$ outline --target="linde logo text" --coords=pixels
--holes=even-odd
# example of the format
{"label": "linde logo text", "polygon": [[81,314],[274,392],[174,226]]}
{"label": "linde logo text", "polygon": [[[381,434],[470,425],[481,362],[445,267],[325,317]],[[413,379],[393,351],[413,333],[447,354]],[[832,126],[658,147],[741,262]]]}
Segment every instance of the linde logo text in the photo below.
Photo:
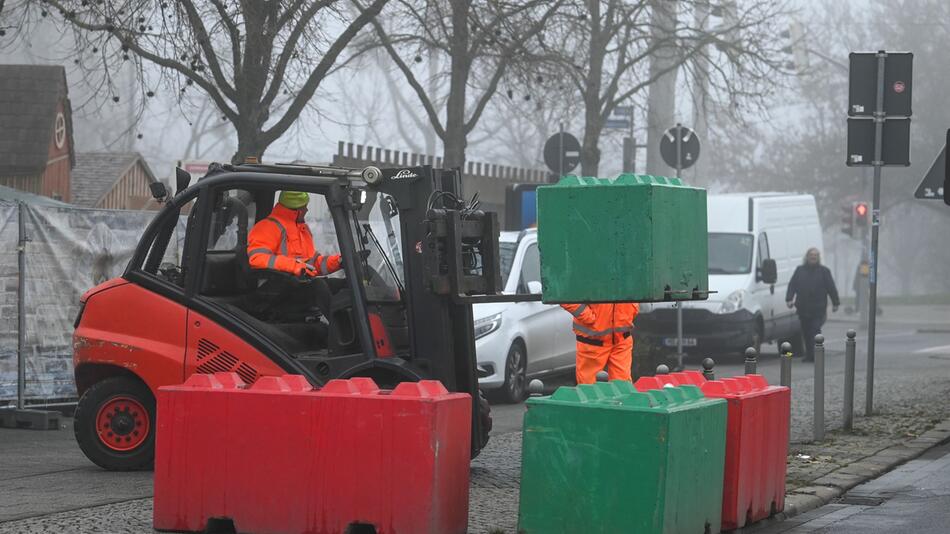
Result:
{"label": "linde logo text", "polygon": [[416,178],[418,175],[410,170],[404,169],[397,172],[391,179],[394,180],[400,180],[407,179]]}

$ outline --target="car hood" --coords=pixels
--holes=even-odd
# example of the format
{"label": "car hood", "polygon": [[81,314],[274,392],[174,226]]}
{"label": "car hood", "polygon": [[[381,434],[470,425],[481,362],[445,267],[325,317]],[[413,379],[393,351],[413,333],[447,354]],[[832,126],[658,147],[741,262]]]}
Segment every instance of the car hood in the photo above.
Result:
{"label": "car hood", "polygon": [[[682,303],[684,308],[691,308],[704,309],[712,311],[718,311],[723,301],[731,294],[740,289],[748,289],[750,273],[729,275],[713,274],[709,275],[709,289],[716,292],[710,294],[707,300],[703,301],[690,301]],[[655,303],[641,306],[643,312],[648,312],[654,309],[672,308],[674,303]]]}
{"label": "car hood", "polygon": [[502,312],[509,307],[513,303],[481,303],[472,305],[473,315],[473,319],[477,321],[477,320]]}

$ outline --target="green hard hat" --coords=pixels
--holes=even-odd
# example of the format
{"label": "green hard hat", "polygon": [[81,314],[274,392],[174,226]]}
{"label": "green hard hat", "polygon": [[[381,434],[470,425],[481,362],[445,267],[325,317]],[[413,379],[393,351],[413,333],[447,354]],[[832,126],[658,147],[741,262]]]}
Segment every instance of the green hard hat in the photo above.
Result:
{"label": "green hard hat", "polygon": [[279,197],[279,203],[284,206],[290,209],[298,209],[307,205],[309,201],[309,196],[307,192],[286,191],[282,191]]}

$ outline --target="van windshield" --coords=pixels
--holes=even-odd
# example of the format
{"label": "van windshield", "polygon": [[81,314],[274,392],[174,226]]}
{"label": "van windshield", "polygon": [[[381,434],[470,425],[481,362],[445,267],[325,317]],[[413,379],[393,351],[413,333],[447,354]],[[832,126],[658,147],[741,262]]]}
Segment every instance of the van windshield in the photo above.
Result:
{"label": "van windshield", "polygon": [[753,234],[708,233],[708,274],[745,274],[750,272],[752,259],[753,245]]}

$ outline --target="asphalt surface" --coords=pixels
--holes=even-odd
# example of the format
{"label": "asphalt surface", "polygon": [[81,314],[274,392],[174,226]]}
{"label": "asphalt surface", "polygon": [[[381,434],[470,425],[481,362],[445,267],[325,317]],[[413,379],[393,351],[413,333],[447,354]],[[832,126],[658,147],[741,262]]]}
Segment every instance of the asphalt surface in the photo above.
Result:
{"label": "asphalt surface", "polygon": [[[111,473],[103,471],[89,462],[78,449],[72,435],[71,420],[67,419],[59,431],[0,430],[0,534],[30,532],[150,532],[152,481],[151,472]],[[880,324],[878,331],[876,378],[879,406],[891,402],[918,402],[922,392],[946,386],[950,375],[950,330],[944,316],[934,317],[923,313],[909,315],[906,320]],[[493,441],[473,464],[470,532],[482,532],[501,524],[513,522],[512,511],[517,509],[517,490],[520,459],[520,433],[524,405],[495,405],[493,409],[494,420]],[[828,404],[826,417],[830,428],[840,424],[840,393],[843,376],[845,331],[854,324],[834,321],[826,325]],[[810,434],[810,414],[813,366],[796,358],[793,369],[793,440],[808,441]],[[774,346],[764,346],[758,369],[773,383],[779,381],[779,363]],[[741,356],[720,357],[715,369],[718,377],[741,374],[744,370]],[[860,349],[857,365],[855,404],[857,416],[863,415],[865,360]],[[562,377],[546,383],[548,391],[571,382],[570,377]],[[699,358],[686,361],[689,368],[697,368]],[[859,334],[859,349],[864,347],[864,336]],[[939,503],[921,500],[924,507]]]}
{"label": "asphalt surface", "polygon": [[928,451],[922,456],[877,479],[856,487],[838,501],[781,523],[751,531],[757,534],[890,534],[894,533],[939,534],[950,532],[950,443]]}

